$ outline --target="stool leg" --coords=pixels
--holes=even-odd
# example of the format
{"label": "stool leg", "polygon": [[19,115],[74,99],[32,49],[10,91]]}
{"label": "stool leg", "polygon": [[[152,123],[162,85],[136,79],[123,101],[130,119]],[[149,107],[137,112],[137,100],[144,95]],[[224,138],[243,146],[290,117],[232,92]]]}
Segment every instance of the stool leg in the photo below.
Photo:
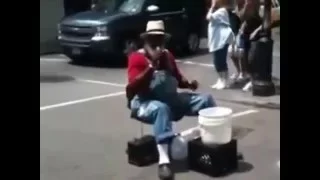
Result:
{"label": "stool leg", "polygon": [[140,123],[140,137],[143,137],[144,133],[143,123],[141,121]]}

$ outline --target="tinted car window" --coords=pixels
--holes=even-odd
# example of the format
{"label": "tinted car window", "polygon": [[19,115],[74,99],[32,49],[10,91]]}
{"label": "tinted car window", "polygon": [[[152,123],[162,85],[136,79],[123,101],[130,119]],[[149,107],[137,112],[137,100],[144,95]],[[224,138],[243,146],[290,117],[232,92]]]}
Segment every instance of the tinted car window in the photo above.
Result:
{"label": "tinted car window", "polygon": [[183,0],[150,0],[150,3],[148,4],[157,5],[159,7],[159,11],[161,12],[165,12],[180,11],[183,9]]}
{"label": "tinted car window", "polygon": [[119,9],[119,11],[124,12],[131,13],[140,12],[143,7],[145,0],[124,0],[120,6]]}

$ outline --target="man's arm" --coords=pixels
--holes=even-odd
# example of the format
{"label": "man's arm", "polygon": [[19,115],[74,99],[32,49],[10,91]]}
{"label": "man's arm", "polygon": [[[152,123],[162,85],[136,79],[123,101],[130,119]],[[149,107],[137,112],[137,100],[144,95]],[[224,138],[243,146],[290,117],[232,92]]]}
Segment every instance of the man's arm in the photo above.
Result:
{"label": "man's arm", "polygon": [[[250,38],[251,40],[256,39],[257,39],[260,31],[261,31],[262,27],[262,25],[260,25],[255,31],[250,34]],[[268,29],[268,28],[272,29],[280,26],[280,17],[279,19],[272,21],[269,27],[265,27]]]}
{"label": "man's arm", "polygon": [[141,93],[145,93],[148,89],[149,84],[152,78],[153,71],[154,71],[152,67],[148,66],[148,64],[144,58],[146,58],[142,55],[137,53],[133,53],[129,56],[128,63],[128,79],[129,83],[126,87],[126,91],[127,97],[129,101],[137,94]]}
{"label": "man's arm", "polygon": [[255,11],[259,12],[260,4],[259,0],[242,0],[240,1],[238,0],[237,4],[238,8],[237,6],[238,11],[238,15],[241,20],[241,21],[245,21],[249,16],[252,16]]}
{"label": "man's arm", "polygon": [[178,84],[179,88],[183,89],[190,88],[190,84],[188,80],[183,76],[178,68],[176,63],[175,60],[174,56],[168,51],[168,55],[170,64],[172,65],[173,71],[174,74],[178,82]]}

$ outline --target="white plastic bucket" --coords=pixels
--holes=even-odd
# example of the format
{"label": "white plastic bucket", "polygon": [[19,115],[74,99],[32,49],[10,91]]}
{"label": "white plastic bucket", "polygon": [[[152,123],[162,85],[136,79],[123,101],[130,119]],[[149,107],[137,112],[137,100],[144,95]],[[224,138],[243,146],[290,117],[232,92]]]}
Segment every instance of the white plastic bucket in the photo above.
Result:
{"label": "white plastic bucket", "polygon": [[199,111],[198,124],[199,122],[200,128],[200,135],[203,143],[208,145],[219,144],[225,144],[231,141],[232,133],[231,117],[232,113],[232,109],[224,107],[213,107],[211,108],[207,108]]}

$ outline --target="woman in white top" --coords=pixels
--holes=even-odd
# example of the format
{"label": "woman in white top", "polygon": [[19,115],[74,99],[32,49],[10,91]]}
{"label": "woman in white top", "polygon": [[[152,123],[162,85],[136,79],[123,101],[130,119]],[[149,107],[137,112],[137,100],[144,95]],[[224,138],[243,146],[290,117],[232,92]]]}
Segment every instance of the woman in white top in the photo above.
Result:
{"label": "woman in white top", "polygon": [[230,25],[230,21],[227,8],[228,8],[230,0],[212,0],[211,8],[209,10],[206,17],[209,22],[208,27],[208,44],[209,52],[213,54],[213,62],[219,77],[216,84],[212,85],[212,88],[217,89],[223,89],[228,87],[228,71],[227,60],[228,48],[233,42],[235,38]]}

